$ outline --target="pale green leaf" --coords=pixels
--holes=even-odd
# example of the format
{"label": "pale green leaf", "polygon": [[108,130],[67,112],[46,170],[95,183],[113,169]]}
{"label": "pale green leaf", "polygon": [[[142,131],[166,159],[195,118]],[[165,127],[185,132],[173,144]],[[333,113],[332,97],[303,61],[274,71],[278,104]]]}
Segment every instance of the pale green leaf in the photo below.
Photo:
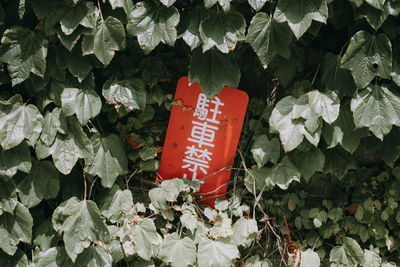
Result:
{"label": "pale green leaf", "polygon": [[208,13],[208,17],[200,23],[200,35],[202,39],[203,43],[202,48],[204,52],[210,49],[215,46],[219,50],[224,53],[228,53],[235,49],[237,42],[245,39],[245,31],[246,23],[244,18],[241,13],[235,11],[232,9],[228,12],[221,12],[223,11],[216,12],[212,11]]}
{"label": "pale green leaf", "polygon": [[182,38],[191,49],[192,50],[193,50],[199,46],[202,42],[202,41],[199,30],[201,21],[202,21],[206,18],[207,14],[203,7],[199,6],[198,6],[191,10],[187,13],[188,19],[188,25],[184,25],[186,26],[184,33],[182,34]]}
{"label": "pale green leaf", "polygon": [[18,170],[27,173],[31,170],[31,158],[30,151],[28,145],[23,141],[21,144],[8,150],[4,150],[0,148],[0,175],[10,177],[14,176]]}
{"label": "pale green leaf", "polygon": [[290,31],[290,29],[286,23],[281,23],[277,22],[274,18],[270,18],[268,14],[261,12],[255,15],[252,19],[246,38],[246,42],[248,42],[260,60],[265,69],[269,64],[275,55],[279,55],[287,59],[290,57],[290,53],[291,51],[289,46],[292,41],[292,34]]}
{"label": "pale green leaf", "polygon": [[364,260],[364,254],[359,244],[353,239],[349,237],[344,237],[343,240],[343,245],[350,261],[351,262],[357,264],[362,264]]}
{"label": "pale green leaf", "polygon": [[389,133],[393,125],[400,126],[400,98],[389,90],[386,86],[372,85],[361,91],[351,100],[351,109],[353,113],[354,121],[357,128],[368,127],[377,138],[383,140],[384,136]]}
{"label": "pale green leaf", "polygon": [[257,165],[260,168],[266,164],[269,161],[275,164],[278,160],[280,156],[280,144],[278,139],[276,138],[269,140],[267,136],[265,135],[259,135],[254,138],[252,145],[250,150]]}
{"label": "pale green leaf", "polygon": [[208,98],[213,98],[222,90],[224,86],[235,88],[238,86],[240,79],[240,69],[238,64],[231,54],[224,54],[215,48],[213,48],[203,53],[198,49],[194,51],[189,67],[189,80],[190,84],[197,82],[199,82],[201,88]]}
{"label": "pale green leaf", "polygon": [[7,63],[7,68],[9,72],[13,86],[14,86],[22,82],[28,78],[31,72],[37,76],[44,77],[46,66],[46,61],[48,41],[44,37],[42,33],[35,33],[26,28],[19,26],[14,26],[5,31],[1,40],[2,45],[6,48],[5,52],[1,54],[0,61]]}
{"label": "pale green leaf", "polygon": [[127,26],[128,33],[138,37],[139,44],[146,54],[150,53],[160,42],[173,46],[177,37],[176,25],[178,25],[180,17],[178,10],[174,7],[158,6],[151,2],[147,1],[137,3],[129,15],[130,19]]}
{"label": "pale green leaf", "polygon": [[123,215],[129,211],[132,208],[133,204],[132,192],[129,190],[119,190],[117,186],[113,186],[109,193],[107,195],[102,206],[100,208],[101,214],[111,221],[112,223],[119,222]]}
{"label": "pale green leaf", "polygon": [[12,214],[16,206],[18,201],[16,193],[16,189],[15,184],[13,180],[11,180],[7,182],[1,182],[0,185],[0,216],[5,212]]}
{"label": "pale green leaf", "polygon": [[376,32],[382,25],[388,17],[389,14],[387,12],[379,10],[367,4],[363,4],[361,7],[356,10],[356,14],[355,14],[357,19],[365,18],[367,21]]}
{"label": "pale green leaf", "polygon": [[[321,263],[319,255],[311,249],[308,249],[304,251],[300,251],[301,255],[301,261],[300,266],[303,267],[319,267]],[[297,253],[297,258],[300,258],[299,253]]]}
{"label": "pale green leaf", "polygon": [[73,197],[63,203],[54,211],[52,220],[53,226],[58,225],[60,227],[55,229],[60,233],[64,233],[63,238],[65,245],[65,250],[74,263],[77,259],[77,256],[82,253],[84,249],[89,247],[92,242],[101,241],[106,243],[110,240],[109,232],[100,214],[100,212],[97,206],[94,202],[89,200],[80,201],[75,197]]}
{"label": "pale green leaf", "polygon": [[84,250],[77,258],[74,266],[81,267],[111,267],[112,265],[112,257],[110,253],[106,248],[96,245],[97,246],[92,246]]}
{"label": "pale green leaf", "polygon": [[333,91],[329,91],[324,93],[315,90],[308,93],[309,103],[311,107],[315,114],[322,117],[324,121],[330,124],[334,122],[337,118],[339,114],[340,101],[337,96]]}
{"label": "pale green leaf", "polygon": [[258,232],[257,221],[253,219],[247,219],[243,217],[234,223],[233,228],[233,234],[231,239],[235,245],[239,245],[246,246],[251,242],[253,241],[255,236]]}
{"label": "pale green leaf", "polygon": [[177,0],[160,0],[161,3],[168,7],[172,6],[175,2]]}
{"label": "pale green leaf", "polygon": [[389,78],[392,70],[392,50],[390,41],[385,34],[372,35],[365,31],[359,31],[351,38],[350,43],[345,53],[342,58],[341,63],[342,67],[351,71],[357,87],[364,88],[377,76],[384,78]]}
{"label": "pale green leaf", "polygon": [[37,267],[60,267],[73,266],[73,263],[66,252],[64,248],[65,247],[53,247],[44,251],[39,254],[39,259],[37,263]]}
{"label": "pale green leaf", "polygon": [[33,219],[27,208],[23,205],[18,202],[14,210],[12,215],[8,213],[3,213],[0,217],[0,239],[2,240],[0,243],[0,248],[9,255],[14,255],[17,250],[18,245],[21,241],[27,243],[31,242],[32,237],[32,233]]}
{"label": "pale green leaf", "polygon": [[233,0],[204,0],[204,6],[208,9],[215,5],[218,1],[219,4],[225,12],[229,11],[230,9],[230,2]]}
{"label": "pale green leaf", "polygon": [[259,11],[265,4],[268,0],[248,0],[248,2],[253,9],[257,11]]}
{"label": "pale green leaf", "polygon": [[21,249],[17,249],[16,253],[12,256],[9,256],[4,253],[0,250],[0,266],[9,267],[22,267],[31,266],[29,265],[28,264],[28,259],[26,255]]}
{"label": "pale green leaf", "polygon": [[152,255],[152,245],[158,242],[158,237],[154,223],[150,219],[146,219],[139,222],[133,229],[133,241],[135,245],[135,250],[138,255],[145,260],[149,261]]}
{"label": "pale green leaf", "polygon": [[114,57],[115,51],[119,51],[125,49],[125,45],[126,40],[125,31],[123,24],[116,18],[112,16],[108,16],[106,20],[99,23],[97,26],[96,35],[95,33],[93,48],[93,52],[100,61],[106,66],[110,63],[113,57]]}
{"label": "pale green leaf", "polygon": [[381,259],[379,255],[379,249],[377,248],[375,249],[373,248],[368,249],[370,250],[364,249],[364,260],[362,266],[379,267],[381,266]]}
{"label": "pale green leaf", "polygon": [[54,229],[51,220],[47,219],[45,220],[39,224],[39,226],[35,225],[34,234],[33,232],[35,239],[34,237],[33,243],[34,245],[39,247],[41,251],[45,251],[57,245],[59,238],[57,233]]}
{"label": "pale green leaf", "polygon": [[311,26],[312,20],[318,21],[319,22],[326,23],[328,15],[328,9],[327,5],[326,0],[301,0],[297,1],[285,0],[280,0],[277,6],[275,11],[274,16],[279,22],[287,22],[298,40],[307,30]]}
{"label": "pale green leaf", "polygon": [[197,252],[197,259],[199,266],[232,266],[234,258],[239,258],[239,251],[236,246],[231,244],[220,241],[214,241],[207,238],[203,238],[200,242]]}
{"label": "pale green leaf", "polygon": [[246,265],[244,266],[255,267],[273,267],[272,262],[267,258],[265,258],[261,260],[260,259],[258,255],[254,255],[246,260]]}
{"label": "pale green leaf", "polygon": [[174,232],[176,233],[169,234],[164,237],[160,250],[159,254],[160,258],[166,262],[170,263],[174,267],[184,267],[192,265],[196,262],[196,246],[193,240],[187,237],[185,237],[182,239],[179,238],[178,233]]}
{"label": "pale green leaf", "polygon": [[99,114],[101,109],[101,100],[95,90],[89,89],[69,88],[65,88],[61,96],[62,106],[63,111],[67,117],[68,116],[76,114],[81,124],[84,125],[87,123],[90,118],[93,118]]}
{"label": "pale green leaf", "polygon": [[144,110],[146,105],[146,92],[144,88],[145,87],[142,81],[138,79],[133,79],[131,80],[108,80],[104,83],[102,93],[106,100],[111,104],[113,104],[118,113],[122,115],[126,115],[131,111],[137,109]]}
{"label": "pale green leaf", "polygon": [[91,162],[87,162],[86,170],[90,174],[94,175],[98,175],[101,179],[102,185],[105,187],[111,188],[115,181],[118,176],[128,173],[128,163],[125,151],[122,143],[119,137],[115,134],[111,134],[105,137],[100,137],[99,135],[95,135],[91,137],[91,141],[93,145],[94,153],[94,157]]}
{"label": "pale green leaf", "polygon": [[62,118],[60,118],[62,112],[60,108],[54,108],[52,112],[48,111],[44,117],[43,124],[43,128],[41,133],[40,138],[46,146],[51,146],[55,139],[57,132],[59,132],[65,135],[65,131],[61,128]]}
{"label": "pale green leaf", "polygon": [[55,198],[58,194],[60,188],[59,181],[59,173],[55,167],[52,162],[45,160],[46,161],[34,162],[33,167],[29,174],[17,185],[18,193],[22,203],[29,208],[37,205],[44,199],[51,199]]}
{"label": "pale green leaf", "polygon": [[367,0],[364,2],[366,2],[373,7],[375,7],[377,9],[383,10],[385,2],[389,0]]}
{"label": "pale green leaf", "polygon": [[20,144],[25,138],[31,146],[34,146],[42,130],[42,125],[43,117],[35,105],[29,104],[27,105],[23,103],[21,95],[16,94],[7,101],[0,101],[0,134],[1,146],[6,150],[14,147]]}

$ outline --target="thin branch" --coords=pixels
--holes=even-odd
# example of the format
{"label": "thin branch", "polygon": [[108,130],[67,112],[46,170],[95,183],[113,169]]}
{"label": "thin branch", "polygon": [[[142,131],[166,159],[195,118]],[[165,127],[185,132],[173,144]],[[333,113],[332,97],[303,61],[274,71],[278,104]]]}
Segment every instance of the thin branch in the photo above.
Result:
{"label": "thin branch", "polygon": [[87,187],[87,181],[85,172],[83,169],[82,174],[83,172],[84,184],[84,199],[82,200],[86,201]]}
{"label": "thin branch", "polygon": [[100,1],[98,0],[97,1],[98,7],[101,20],[104,21],[104,20],[101,9],[100,5]]}

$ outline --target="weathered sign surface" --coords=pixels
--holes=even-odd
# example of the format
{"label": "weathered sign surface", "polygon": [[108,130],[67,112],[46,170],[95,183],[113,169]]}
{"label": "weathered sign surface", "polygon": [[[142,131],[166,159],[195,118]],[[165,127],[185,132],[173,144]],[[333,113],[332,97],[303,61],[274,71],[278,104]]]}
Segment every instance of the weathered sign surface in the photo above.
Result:
{"label": "weathered sign surface", "polygon": [[186,178],[199,181],[201,195],[205,203],[213,206],[216,197],[223,197],[226,191],[239,139],[248,101],[248,95],[242,91],[226,87],[213,99],[207,99],[197,83],[189,86],[188,77],[184,77],[179,80],[176,92],[161,159],[161,163],[158,173],[161,180],[176,178]]}

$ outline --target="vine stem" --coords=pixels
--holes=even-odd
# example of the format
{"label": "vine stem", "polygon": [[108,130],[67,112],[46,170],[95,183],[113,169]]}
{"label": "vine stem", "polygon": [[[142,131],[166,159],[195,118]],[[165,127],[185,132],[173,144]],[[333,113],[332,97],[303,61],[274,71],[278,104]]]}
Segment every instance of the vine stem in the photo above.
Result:
{"label": "vine stem", "polygon": [[97,0],[98,7],[101,20],[104,22],[104,20],[101,9],[100,4],[100,0]]}
{"label": "vine stem", "polygon": [[85,171],[83,170],[84,185],[84,199],[82,200],[86,201],[87,189],[87,181]]}

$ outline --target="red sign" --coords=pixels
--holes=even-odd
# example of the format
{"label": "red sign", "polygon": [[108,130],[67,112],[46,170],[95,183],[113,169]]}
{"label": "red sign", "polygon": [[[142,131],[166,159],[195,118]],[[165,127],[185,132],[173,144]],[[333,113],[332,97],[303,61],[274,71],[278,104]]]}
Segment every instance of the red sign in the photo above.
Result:
{"label": "red sign", "polygon": [[204,202],[213,207],[216,198],[223,198],[226,192],[231,170],[237,147],[248,102],[248,95],[242,91],[226,87],[213,99],[209,100],[202,91],[198,83],[189,86],[188,77],[182,77],[178,83],[171,114],[158,173],[161,180],[176,178],[186,178],[200,182],[200,192]]}

